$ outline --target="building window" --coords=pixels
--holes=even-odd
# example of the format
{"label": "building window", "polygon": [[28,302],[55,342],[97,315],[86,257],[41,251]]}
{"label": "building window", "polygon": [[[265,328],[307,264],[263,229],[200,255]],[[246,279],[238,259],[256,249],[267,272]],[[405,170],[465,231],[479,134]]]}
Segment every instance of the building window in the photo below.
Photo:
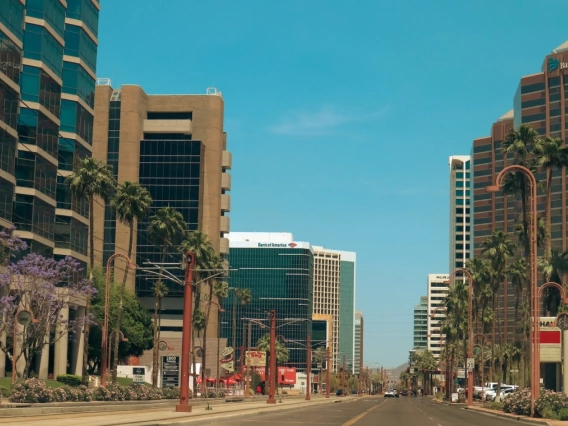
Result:
{"label": "building window", "polygon": [[97,46],[93,40],[89,37],[81,27],[67,24],[65,28],[65,55],[76,57],[84,61],[87,66],[95,73],[96,70]]}
{"label": "building window", "polygon": [[20,76],[21,62],[22,51],[7,35],[0,31],[0,71],[4,73],[7,77],[19,85]]}
{"label": "building window", "polygon": [[24,5],[18,0],[6,0],[2,2],[2,7],[0,7],[0,21],[7,26],[9,30],[21,40],[23,33],[24,9]]}
{"label": "building window", "polygon": [[65,9],[59,0],[26,0],[26,15],[35,18],[43,19],[62,37],[64,36],[65,20]]}
{"label": "building window", "polygon": [[0,169],[5,171],[9,174],[13,176],[15,167],[15,155],[17,147],[17,142],[15,138],[10,134],[4,130],[0,128]]}
{"label": "building window", "polygon": [[15,129],[17,128],[17,122],[19,103],[19,94],[10,87],[4,81],[0,80],[0,119],[9,126]]}
{"label": "building window", "polygon": [[92,143],[93,121],[93,116],[84,108],[76,102],[65,100],[61,100],[61,131],[75,133],[90,144]]}
{"label": "building window", "polygon": [[55,158],[57,157],[58,135],[58,126],[54,123],[45,115],[39,111],[26,108],[22,108],[20,112],[20,122],[18,126],[18,134],[21,143],[36,145],[50,155]]}
{"label": "building window", "polygon": [[63,87],[62,92],[79,96],[84,102],[92,108],[94,108],[94,96],[95,80],[78,64],[65,61],[63,65]]}
{"label": "building window", "polygon": [[21,76],[22,80],[21,85],[21,96],[24,101],[38,102],[54,115],[58,119],[60,114],[61,92],[61,86],[54,81],[46,72],[37,67],[24,66]]}
{"label": "building window", "polygon": [[15,187],[12,183],[0,177],[0,218],[12,222],[12,212],[14,195],[14,191]]}
{"label": "building window", "polygon": [[35,60],[41,61],[51,69],[55,75],[61,78],[62,76],[63,52],[63,48],[44,27],[27,23],[24,35],[24,57]]}
{"label": "building window", "polygon": [[98,35],[98,29],[99,11],[90,0],[67,0],[67,7],[66,16],[70,18],[79,20],[83,21],[92,33],[96,36]]}

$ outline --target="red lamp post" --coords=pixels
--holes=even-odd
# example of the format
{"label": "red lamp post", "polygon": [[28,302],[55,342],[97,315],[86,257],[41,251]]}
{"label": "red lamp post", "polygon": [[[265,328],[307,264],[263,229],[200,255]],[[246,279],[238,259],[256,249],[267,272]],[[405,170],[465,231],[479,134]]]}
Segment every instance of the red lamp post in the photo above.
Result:
{"label": "red lamp post", "polygon": [[184,307],[182,329],[182,343],[181,366],[180,403],[176,406],[176,412],[191,412],[192,408],[189,402],[189,355],[191,348],[192,305],[193,292],[192,290],[193,272],[195,261],[194,253],[188,252],[185,255],[185,268]]}
{"label": "red lamp post", "polygon": [[311,394],[310,396],[311,386],[311,356],[312,358],[311,349],[311,336],[309,333],[307,336],[307,387],[305,400],[311,400]]}
{"label": "red lamp post", "polygon": [[269,395],[267,400],[267,404],[276,404],[275,395],[275,390],[276,386],[275,382],[276,362],[276,351],[275,347],[276,339],[276,311],[271,309],[270,314],[270,361],[269,384]]}
{"label": "red lamp post", "polygon": [[330,399],[330,370],[331,366],[330,361],[330,346],[328,345],[326,349],[326,398]]}

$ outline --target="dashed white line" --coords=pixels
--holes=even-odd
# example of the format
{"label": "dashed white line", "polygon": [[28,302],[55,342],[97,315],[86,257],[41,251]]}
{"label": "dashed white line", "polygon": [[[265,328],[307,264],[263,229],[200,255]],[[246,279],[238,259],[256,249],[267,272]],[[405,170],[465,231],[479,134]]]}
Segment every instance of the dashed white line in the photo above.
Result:
{"label": "dashed white line", "polygon": [[430,417],[428,417],[430,421],[431,419],[432,421],[434,420]]}

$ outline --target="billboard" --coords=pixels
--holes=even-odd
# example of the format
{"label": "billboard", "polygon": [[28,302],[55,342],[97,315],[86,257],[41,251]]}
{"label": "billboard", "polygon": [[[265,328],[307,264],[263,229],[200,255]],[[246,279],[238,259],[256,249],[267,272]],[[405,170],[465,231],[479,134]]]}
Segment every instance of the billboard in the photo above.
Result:
{"label": "billboard", "polygon": [[[278,373],[278,385],[287,385],[292,386],[296,384],[296,367],[277,367]],[[255,369],[260,376],[263,381],[265,380],[265,367],[259,367]]]}
{"label": "billboard", "polygon": [[246,364],[250,367],[265,367],[266,365],[266,352],[264,351],[246,351]]}

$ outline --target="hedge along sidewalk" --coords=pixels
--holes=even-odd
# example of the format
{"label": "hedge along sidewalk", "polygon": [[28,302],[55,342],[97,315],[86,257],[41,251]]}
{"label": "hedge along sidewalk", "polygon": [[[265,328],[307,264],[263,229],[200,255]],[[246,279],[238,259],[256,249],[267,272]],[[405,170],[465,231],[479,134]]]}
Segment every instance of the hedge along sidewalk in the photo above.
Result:
{"label": "hedge along sidewalk", "polygon": [[538,418],[533,418],[517,414],[510,413],[506,413],[502,411],[494,410],[489,409],[478,406],[474,406],[470,407],[466,406],[464,409],[469,410],[477,411],[485,414],[509,419],[527,423],[532,423],[537,425],[546,426],[567,426],[568,422],[563,421],[546,419]]}
{"label": "hedge along sidewalk", "polygon": [[[54,414],[111,412],[130,411],[154,409],[163,409],[173,407],[179,403],[179,399],[164,399],[160,400],[138,401],[137,400],[125,401],[106,401],[72,402],[32,403],[11,403],[6,401],[6,408],[0,408],[0,418],[13,417],[23,417]],[[195,407],[205,406],[208,404],[212,406],[237,406],[243,404],[259,403],[260,402],[265,403],[266,396],[258,397],[244,398],[243,402],[235,403],[225,403],[225,398],[208,399],[204,398],[200,398],[190,399],[190,404]],[[305,398],[304,394],[299,396],[283,396],[281,400],[293,402]],[[20,408],[12,408],[16,406]]]}

